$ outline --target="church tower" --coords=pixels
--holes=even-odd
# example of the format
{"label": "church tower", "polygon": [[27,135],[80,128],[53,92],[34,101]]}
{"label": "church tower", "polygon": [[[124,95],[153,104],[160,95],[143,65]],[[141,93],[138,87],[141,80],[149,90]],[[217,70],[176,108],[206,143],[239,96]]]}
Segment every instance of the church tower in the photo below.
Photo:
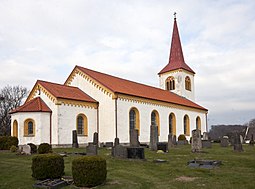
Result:
{"label": "church tower", "polygon": [[159,76],[160,88],[166,90],[168,90],[186,98],[192,101],[196,100],[195,99],[194,86],[194,80],[195,72],[185,63],[179,34],[177,25],[176,16],[176,12],[174,15],[174,21],[172,37],[170,53],[169,60],[168,64],[159,72]]}

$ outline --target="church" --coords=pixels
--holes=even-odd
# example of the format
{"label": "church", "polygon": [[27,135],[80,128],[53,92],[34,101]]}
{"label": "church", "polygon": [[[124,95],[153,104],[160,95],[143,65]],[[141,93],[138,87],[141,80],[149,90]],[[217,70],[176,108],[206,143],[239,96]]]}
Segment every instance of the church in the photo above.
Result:
{"label": "church", "polygon": [[41,143],[48,143],[54,146],[71,146],[72,142],[72,131],[76,129],[79,144],[86,144],[93,141],[93,135],[96,131],[99,136],[99,142],[113,142],[115,138],[119,138],[120,143],[129,143],[129,134],[131,129],[137,129],[140,143],[149,143],[150,139],[150,125],[158,127],[159,142],[167,141],[169,132],[177,137],[181,134],[184,134],[188,140],[193,129],[200,129],[202,133],[207,131],[207,109],[195,103],[194,83],[195,72],[185,63],[176,18],[175,16],[174,20],[172,37],[169,60],[167,65],[158,73],[159,79],[159,88],[154,87],[110,75],[105,73],[101,73],[81,66],[75,66],[63,85],[46,81],[38,80],[33,87],[24,104],[11,112],[11,135],[19,138],[19,144],[33,143],[37,145]]}

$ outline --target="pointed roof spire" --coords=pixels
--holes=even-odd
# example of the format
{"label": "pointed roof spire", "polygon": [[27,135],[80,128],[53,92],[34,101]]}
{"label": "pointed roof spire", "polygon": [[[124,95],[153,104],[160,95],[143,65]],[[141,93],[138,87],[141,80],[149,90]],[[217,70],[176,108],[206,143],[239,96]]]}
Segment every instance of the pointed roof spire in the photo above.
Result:
{"label": "pointed roof spire", "polygon": [[183,69],[192,73],[195,74],[195,72],[185,63],[180,39],[178,29],[176,18],[176,11],[174,14],[174,22],[173,29],[171,46],[169,60],[168,64],[158,73],[161,74],[170,71],[179,69]]}

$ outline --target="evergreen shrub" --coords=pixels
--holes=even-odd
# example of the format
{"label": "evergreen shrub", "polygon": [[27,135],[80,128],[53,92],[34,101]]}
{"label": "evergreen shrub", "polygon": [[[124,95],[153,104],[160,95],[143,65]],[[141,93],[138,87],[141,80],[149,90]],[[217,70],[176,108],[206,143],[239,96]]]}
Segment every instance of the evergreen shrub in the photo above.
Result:
{"label": "evergreen shrub", "polygon": [[31,166],[32,172],[32,177],[33,177],[40,180],[45,179],[50,179],[59,178],[64,175],[64,160],[62,156],[58,154],[41,154],[34,156],[32,159],[32,168]]}
{"label": "evergreen shrub", "polygon": [[19,142],[17,137],[9,136],[0,136],[0,150],[10,150],[10,149],[12,145],[17,146],[18,146],[18,142]]}
{"label": "evergreen shrub", "polygon": [[178,137],[178,141],[182,141],[186,140],[186,136],[184,134],[180,134]]}
{"label": "evergreen shrub", "polygon": [[41,143],[38,148],[38,152],[39,154],[43,154],[52,153],[52,146],[50,144],[46,143]]}
{"label": "evergreen shrub", "polygon": [[106,160],[103,158],[99,156],[84,156],[86,157],[81,157],[77,158],[72,161],[72,172],[74,183],[76,186],[81,187],[91,187],[99,185],[105,182],[107,174],[106,165]]}
{"label": "evergreen shrub", "polygon": [[31,149],[31,154],[37,153],[37,146],[36,145],[32,143],[28,143],[27,145],[29,145]]}
{"label": "evergreen shrub", "polygon": [[12,152],[16,152],[18,148],[16,146],[12,145],[10,148],[11,153]]}

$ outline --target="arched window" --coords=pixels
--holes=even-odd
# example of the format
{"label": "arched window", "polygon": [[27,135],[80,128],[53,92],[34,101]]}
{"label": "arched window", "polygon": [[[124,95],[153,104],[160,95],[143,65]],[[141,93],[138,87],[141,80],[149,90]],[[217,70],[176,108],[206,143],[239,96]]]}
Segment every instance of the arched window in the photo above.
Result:
{"label": "arched window", "polygon": [[173,134],[171,135],[176,135],[176,119],[174,113],[171,113],[169,116],[169,133]]}
{"label": "arched window", "polygon": [[130,130],[133,129],[137,129],[138,131],[138,135],[140,132],[140,126],[139,113],[137,109],[136,108],[132,108],[129,112],[129,124]]}
{"label": "arched window", "polygon": [[191,82],[190,77],[186,76],[185,81],[185,89],[191,91]]}
{"label": "arched window", "polygon": [[174,77],[171,76],[167,78],[166,81],[166,89],[169,90],[175,90],[175,82]]}
{"label": "arched window", "polygon": [[13,125],[13,135],[14,137],[18,137],[18,124],[17,120],[14,120]]}
{"label": "arched window", "polygon": [[190,123],[188,115],[185,115],[183,121],[184,119],[184,134],[188,136],[190,135]]}
{"label": "arched window", "polygon": [[83,135],[88,136],[88,130],[87,117],[83,114],[79,114],[77,117],[77,129],[76,127],[77,131],[77,135]]}
{"label": "arched window", "polygon": [[151,125],[153,126],[157,126],[158,128],[158,135],[160,135],[160,126],[159,115],[157,111],[155,109],[151,114]]}
{"label": "arched window", "polygon": [[24,136],[34,136],[35,134],[35,123],[33,119],[27,119],[26,121],[25,119],[24,126]]}
{"label": "arched window", "polygon": [[201,120],[199,116],[196,118],[196,129],[202,130],[201,129]]}

